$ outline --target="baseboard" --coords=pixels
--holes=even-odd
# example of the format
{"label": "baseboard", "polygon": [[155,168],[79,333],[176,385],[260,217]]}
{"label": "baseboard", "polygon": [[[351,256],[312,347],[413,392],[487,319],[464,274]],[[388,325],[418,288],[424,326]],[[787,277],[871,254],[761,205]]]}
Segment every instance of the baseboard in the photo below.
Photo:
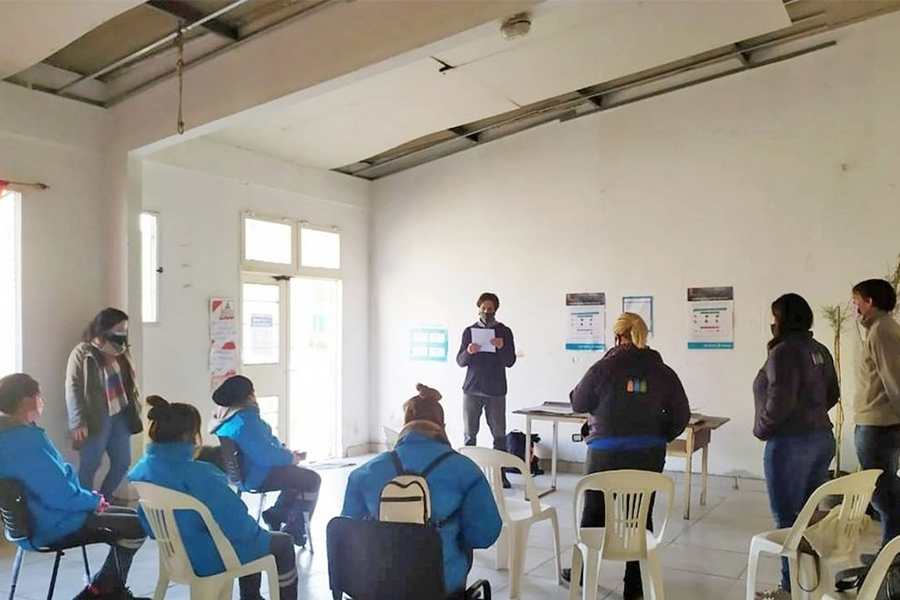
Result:
{"label": "baseboard", "polygon": [[345,450],[344,455],[345,458],[350,458],[358,456],[381,452],[384,451],[384,444],[377,444],[369,442],[370,443],[359,444],[349,447]]}

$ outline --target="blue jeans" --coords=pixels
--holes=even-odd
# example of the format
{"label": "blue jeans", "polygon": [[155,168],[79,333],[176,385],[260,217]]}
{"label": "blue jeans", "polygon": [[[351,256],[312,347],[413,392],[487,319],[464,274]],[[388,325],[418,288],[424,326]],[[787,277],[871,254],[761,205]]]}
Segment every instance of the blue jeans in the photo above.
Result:
{"label": "blue jeans", "polygon": [[900,452],[900,426],[878,426],[858,425],[855,429],[855,445],[860,466],[864,469],[881,469],[884,473],[878,478],[872,501],[881,518],[883,538],[883,546],[900,534],[900,479],[897,475]]}
{"label": "blue jeans", "polygon": [[[770,505],[777,528],[790,528],[793,524],[805,504],[814,491],[829,479],[829,466],[835,454],[835,441],[831,429],[824,429],[805,434],[775,437],[767,441],[764,456],[764,468]],[[787,558],[782,558],[782,588],[787,591],[791,589]]]}
{"label": "blue jeans", "polygon": [[86,439],[81,448],[78,475],[81,486],[89,490],[94,490],[94,483],[96,474],[100,466],[103,454],[108,454],[110,463],[109,470],[98,491],[109,500],[124,478],[130,466],[131,460],[131,433],[127,416],[123,410],[111,417],[106,413],[104,417],[102,431]]}

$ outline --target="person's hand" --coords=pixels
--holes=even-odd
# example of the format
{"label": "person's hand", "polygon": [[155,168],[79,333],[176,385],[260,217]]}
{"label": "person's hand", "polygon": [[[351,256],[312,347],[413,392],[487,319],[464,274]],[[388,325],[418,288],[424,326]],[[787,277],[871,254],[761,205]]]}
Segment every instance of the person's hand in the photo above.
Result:
{"label": "person's hand", "polygon": [[504,339],[501,337],[495,337],[490,340],[491,344],[498,349],[502,349],[504,346]]}
{"label": "person's hand", "polygon": [[473,355],[479,352],[481,348],[482,347],[478,344],[474,343],[470,343],[467,348],[467,353],[471,355]]}
{"label": "person's hand", "polygon": [[96,510],[97,513],[104,513],[110,506],[110,504],[103,495],[100,495],[100,500]]}
{"label": "person's hand", "polygon": [[73,441],[77,443],[80,443],[87,439],[88,435],[88,430],[87,426],[81,426],[72,431]]}
{"label": "person's hand", "polygon": [[301,453],[294,451],[292,457],[292,465],[297,466],[303,457]]}

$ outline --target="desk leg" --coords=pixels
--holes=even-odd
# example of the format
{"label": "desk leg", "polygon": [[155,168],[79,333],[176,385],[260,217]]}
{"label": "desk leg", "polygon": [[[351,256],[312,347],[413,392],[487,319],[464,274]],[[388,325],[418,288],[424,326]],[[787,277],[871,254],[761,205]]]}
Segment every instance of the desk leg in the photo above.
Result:
{"label": "desk leg", "polygon": [[708,469],[708,452],[709,444],[707,443],[702,449],[702,488],[700,502],[700,506],[706,506],[707,500],[707,491]]}
{"label": "desk leg", "polygon": [[558,428],[559,422],[555,420],[553,422],[553,440],[551,464],[551,489],[556,491],[557,483],[557,472],[558,450]]}
{"label": "desk leg", "polygon": [[[526,467],[530,468],[528,461],[531,454],[531,449],[532,445],[531,441],[532,427],[532,420],[530,415],[526,415],[526,419],[525,434],[526,438],[525,443],[525,459]],[[528,500],[527,495],[527,489],[525,499]],[[522,476],[525,477],[526,476],[523,472]]]}
{"label": "desk leg", "polygon": [[692,489],[692,458],[694,450],[694,437],[693,430],[687,429],[686,449],[685,478],[685,497],[684,504],[683,519],[690,520],[691,499]]}

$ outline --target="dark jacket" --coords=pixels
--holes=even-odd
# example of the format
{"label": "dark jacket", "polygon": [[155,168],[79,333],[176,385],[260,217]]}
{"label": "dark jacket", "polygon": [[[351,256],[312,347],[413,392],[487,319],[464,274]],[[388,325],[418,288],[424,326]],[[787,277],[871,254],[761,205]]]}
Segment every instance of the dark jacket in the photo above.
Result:
{"label": "dark jacket", "polygon": [[833,359],[827,348],[813,339],[811,332],[790,333],[772,348],[764,366],[759,372],[753,384],[755,407],[754,435],[763,441],[777,436],[801,434],[821,429],[830,429],[832,425],[827,413],[839,400],[840,394]]}
{"label": "dark jacket", "polygon": [[[65,384],[65,394],[68,412],[69,429],[74,430],[82,426],[88,426],[89,437],[102,433],[104,413],[109,410],[104,386],[103,359],[101,351],[88,342],[82,342],[71,351],[68,361]],[[132,433],[139,433],[142,429],[140,417],[141,413],[139,394],[134,377],[131,361],[126,354],[117,357],[128,402],[128,406],[122,406],[122,411],[128,414]]]}
{"label": "dark jacket", "polygon": [[487,352],[480,352],[473,355],[468,354],[467,349],[472,340],[471,327],[486,328],[480,321],[464,329],[459,351],[457,355],[457,363],[462,367],[467,367],[466,375],[463,386],[464,393],[475,395],[496,397],[505,396],[507,392],[506,368],[512,367],[516,363],[515,345],[512,331],[502,323],[498,322],[487,328],[494,329],[495,336],[504,339],[504,346],[493,353]]}
{"label": "dark jacket", "polygon": [[614,347],[600,360],[591,367],[570,395],[571,405],[576,412],[589,413],[589,433],[585,441],[590,444],[596,440],[619,438],[625,440],[657,437],[662,445],[680,436],[690,419],[690,408],[684,389],[676,373],[663,362],[658,352],[648,348],[641,349],[630,346]]}

